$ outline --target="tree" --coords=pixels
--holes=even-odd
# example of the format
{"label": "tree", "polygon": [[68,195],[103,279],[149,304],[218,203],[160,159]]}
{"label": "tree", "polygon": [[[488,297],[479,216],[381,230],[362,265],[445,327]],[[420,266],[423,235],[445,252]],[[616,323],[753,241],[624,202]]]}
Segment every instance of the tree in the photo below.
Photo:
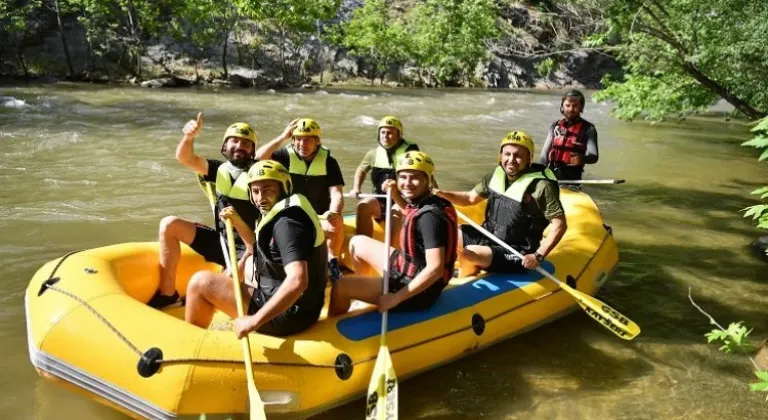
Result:
{"label": "tree", "polygon": [[456,85],[465,80],[471,81],[475,67],[488,54],[484,43],[497,35],[496,20],[496,8],[493,0],[427,0],[412,9],[409,14],[409,26],[413,28],[414,55],[421,67],[430,67],[433,72],[432,76],[439,85]]}
{"label": "tree", "polygon": [[615,45],[619,59],[625,64],[626,77],[619,80],[605,79],[607,88],[596,96],[597,100],[612,100],[616,102],[615,114],[622,119],[646,118],[658,120],[668,115],[683,115],[705,109],[721,97],[749,119],[756,119],[768,113],[768,79],[764,77],[768,69],[768,10],[763,2],[750,0],[590,0],[599,4],[607,15],[607,30],[587,41],[587,47]]}
{"label": "tree", "polygon": [[364,59],[369,65],[368,75],[372,84],[377,76],[383,77],[393,64],[402,65],[409,57],[408,49],[410,42],[403,19],[395,14],[392,8],[388,5],[386,0],[368,0],[362,7],[354,10],[351,20],[341,26],[341,41],[351,54]]}
{"label": "tree", "polygon": [[30,75],[23,51],[22,42],[29,33],[32,26],[28,22],[35,15],[39,13],[42,7],[42,1],[24,1],[2,0],[0,3],[0,43],[6,39],[10,42],[6,43],[15,47],[15,53],[18,64],[24,75],[25,79],[29,79]]}

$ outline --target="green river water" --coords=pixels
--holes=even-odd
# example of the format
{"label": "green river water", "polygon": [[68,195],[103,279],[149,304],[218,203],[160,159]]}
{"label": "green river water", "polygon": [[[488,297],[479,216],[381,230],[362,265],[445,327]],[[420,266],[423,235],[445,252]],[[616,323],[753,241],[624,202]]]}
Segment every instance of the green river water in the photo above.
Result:
{"label": "green river water", "polygon": [[[688,302],[689,287],[698,302],[723,324],[744,319],[757,339],[768,336],[768,265],[753,256],[746,245],[760,234],[738,211],[758,201],[748,192],[765,183],[768,165],[757,163],[755,151],[738,146],[747,136],[743,122],[711,117],[691,118],[681,123],[624,123],[609,117],[609,105],[588,103],[585,117],[597,125],[600,138],[600,162],[588,168],[587,178],[625,178],[627,184],[586,188],[599,204],[619,243],[620,267],[598,296],[642,326],[643,333],[631,343],[618,339],[580,312],[400,384],[401,419],[442,419],[487,418],[522,419],[768,419],[768,405],[763,396],[749,392],[746,384],[752,380],[751,366],[745,357],[721,354],[702,337],[711,326]],[[418,142],[435,160],[442,188],[469,189],[495,164],[498,141],[512,128],[529,131],[540,148],[548,125],[558,117],[558,94],[546,92],[438,90],[338,90],[280,93],[239,90],[143,90],[135,88],[58,84],[41,87],[0,87],[0,414],[5,419],[117,419],[122,415],[40,379],[29,362],[23,303],[24,291],[31,276],[43,263],[73,250],[132,241],[155,240],[159,219],[168,214],[209,222],[208,205],[190,173],[173,159],[184,122],[205,111],[205,126],[195,148],[203,156],[217,158],[223,131],[233,121],[255,122],[263,142],[278,134],[293,117],[317,118],[323,129],[323,140],[340,162],[349,189],[356,164],[375,141],[375,123],[386,114],[401,116],[407,138]],[[365,404],[361,399],[319,415],[317,419],[362,418]]]}

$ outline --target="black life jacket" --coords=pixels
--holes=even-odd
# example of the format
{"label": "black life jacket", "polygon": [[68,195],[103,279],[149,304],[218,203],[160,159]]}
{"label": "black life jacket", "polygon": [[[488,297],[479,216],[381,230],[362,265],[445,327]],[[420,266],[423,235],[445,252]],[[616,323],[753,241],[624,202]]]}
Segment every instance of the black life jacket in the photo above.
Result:
{"label": "black life jacket", "polygon": [[457,215],[454,207],[449,201],[434,195],[432,195],[414,206],[410,205],[403,210],[404,220],[400,236],[400,248],[410,258],[406,258],[400,253],[394,263],[393,268],[411,278],[415,277],[426,265],[426,252],[423,241],[419,241],[417,233],[418,225],[418,218],[429,212],[436,214],[445,220],[447,225],[447,242],[445,250],[445,262],[443,274],[441,278],[444,284],[448,283],[453,275],[454,266],[457,256],[457,232],[458,228]]}
{"label": "black life jacket", "polygon": [[395,179],[395,165],[402,155],[409,151],[419,151],[418,145],[409,143],[403,139],[400,144],[392,149],[387,149],[380,145],[376,149],[376,153],[374,163],[371,170],[371,180],[373,184],[373,190],[374,194],[384,194],[381,186],[385,180],[391,179]]}
{"label": "black life jacket", "polygon": [[307,288],[295,304],[289,311],[296,313],[300,312],[312,316],[319,316],[324,302],[324,294],[327,281],[327,248],[323,231],[317,216],[308,200],[300,194],[295,194],[276,204],[259,222],[255,232],[256,236],[254,262],[254,266],[259,288],[267,296],[272,296],[285,279],[286,275],[284,265],[271,259],[268,252],[270,244],[274,241],[273,230],[275,222],[280,219],[281,213],[292,208],[300,208],[309,218],[312,222],[314,233],[314,241],[311,256],[307,262],[309,278]]}
{"label": "black life jacket", "polygon": [[533,252],[538,248],[546,225],[537,227],[534,223],[534,216],[525,212],[523,206],[524,200],[531,198],[527,191],[538,182],[550,182],[556,179],[551,170],[540,164],[533,164],[506,188],[507,176],[502,167],[497,166],[489,184],[489,194],[483,227],[508,244],[514,246],[524,253]]}

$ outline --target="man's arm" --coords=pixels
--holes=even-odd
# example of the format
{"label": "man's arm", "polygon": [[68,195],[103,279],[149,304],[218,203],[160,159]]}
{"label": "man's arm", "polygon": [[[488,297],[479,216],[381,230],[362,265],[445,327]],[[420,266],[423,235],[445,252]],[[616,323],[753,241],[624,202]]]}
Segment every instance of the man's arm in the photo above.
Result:
{"label": "man's arm", "polygon": [[387,294],[382,296],[379,301],[379,311],[389,310],[406,300],[425,290],[441,277],[444,269],[445,251],[445,247],[427,249],[425,253],[426,261],[426,266],[404,287],[393,294]]}
{"label": "man's arm", "polygon": [[255,153],[255,160],[266,160],[271,159],[272,155],[277,149],[281,147],[282,143],[292,137],[292,133],[296,126],[298,119],[293,119],[288,125],[281,134],[276,137],[269,142],[258,148]]}
{"label": "man's arm", "polygon": [[196,136],[202,130],[203,124],[203,113],[199,112],[196,120],[191,120],[183,127],[183,136],[176,150],[176,158],[178,162],[197,173],[205,176],[208,172],[208,161],[195,154],[193,148],[193,143]]}
{"label": "man's arm", "polygon": [[584,132],[587,140],[587,148],[586,153],[583,159],[583,164],[593,164],[597,162],[599,157],[598,146],[598,137],[596,129],[594,125],[590,125],[588,129]]}
{"label": "man's arm", "polygon": [[550,229],[548,234],[541,242],[539,247],[536,252],[546,257],[561,240],[567,229],[567,223],[564,215],[562,215],[552,219],[550,222]]}
{"label": "man's arm", "polygon": [[540,156],[540,163],[546,166],[549,162],[548,156],[553,142],[554,134],[554,128],[558,122],[554,122],[550,127],[548,131],[547,137]]}
{"label": "man's arm", "polygon": [[242,330],[238,330],[238,337],[241,338],[251,332],[256,330],[263,325],[290,308],[301,296],[308,286],[308,272],[307,261],[294,261],[284,266],[286,277],[273,296],[255,314],[244,317],[243,321],[248,324]]}
{"label": "man's arm", "polygon": [[376,149],[373,149],[367,152],[360,164],[356,170],[354,177],[352,189],[350,192],[351,195],[356,196],[360,193],[363,184],[365,180],[366,176],[372,167],[375,159],[375,155]]}
{"label": "man's arm", "polygon": [[434,194],[451,202],[452,204],[460,206],[468,206],[476,204],[480,202],[486,198],[481,196],[474,190],[465,192],[455,191],[446,191],[437,189],[433,189]]}
{"label": "man's arm", "polygon": [[329,211],[338,214],[336,215],[341,215],[343,211],[344,204],[343,193],[343,185],[330,186],[329,189],[331,200],[329,208]]}

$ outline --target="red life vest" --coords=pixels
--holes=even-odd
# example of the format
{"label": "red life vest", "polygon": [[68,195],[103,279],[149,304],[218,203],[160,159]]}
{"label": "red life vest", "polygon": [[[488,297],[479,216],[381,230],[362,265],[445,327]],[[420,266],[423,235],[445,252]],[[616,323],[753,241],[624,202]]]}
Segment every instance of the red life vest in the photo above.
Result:
{"label": "red life vest", "polygon": [[570,160],[573,155],[579,155],[584,156],[587,150],[587,146],[586,142],[580,142],[583,123],[581,120],[569,126],[566,126],[566,119],[560,119],[554,129],[553,141],[548,156],[549,163],[555,165],[561,165],[566,166],[570,164]]}
{"label": "red life vest", "polygon": [[441,278],[446,285],[452,277],[454,266],[457,256],[457,237],[458,225],[456,212],[451,202],[434,195],[415,206],[409,205],[404,211],[404,221],[401,232],[400,241],[401,252],[393,264],[393,268],[411,278],[415,277],[426,265],[426,255],[423,243],[417,243],[417,218],[428,212],[432,212],[447,220],[447,243],[445,249],[445,262],[443,274]]}

